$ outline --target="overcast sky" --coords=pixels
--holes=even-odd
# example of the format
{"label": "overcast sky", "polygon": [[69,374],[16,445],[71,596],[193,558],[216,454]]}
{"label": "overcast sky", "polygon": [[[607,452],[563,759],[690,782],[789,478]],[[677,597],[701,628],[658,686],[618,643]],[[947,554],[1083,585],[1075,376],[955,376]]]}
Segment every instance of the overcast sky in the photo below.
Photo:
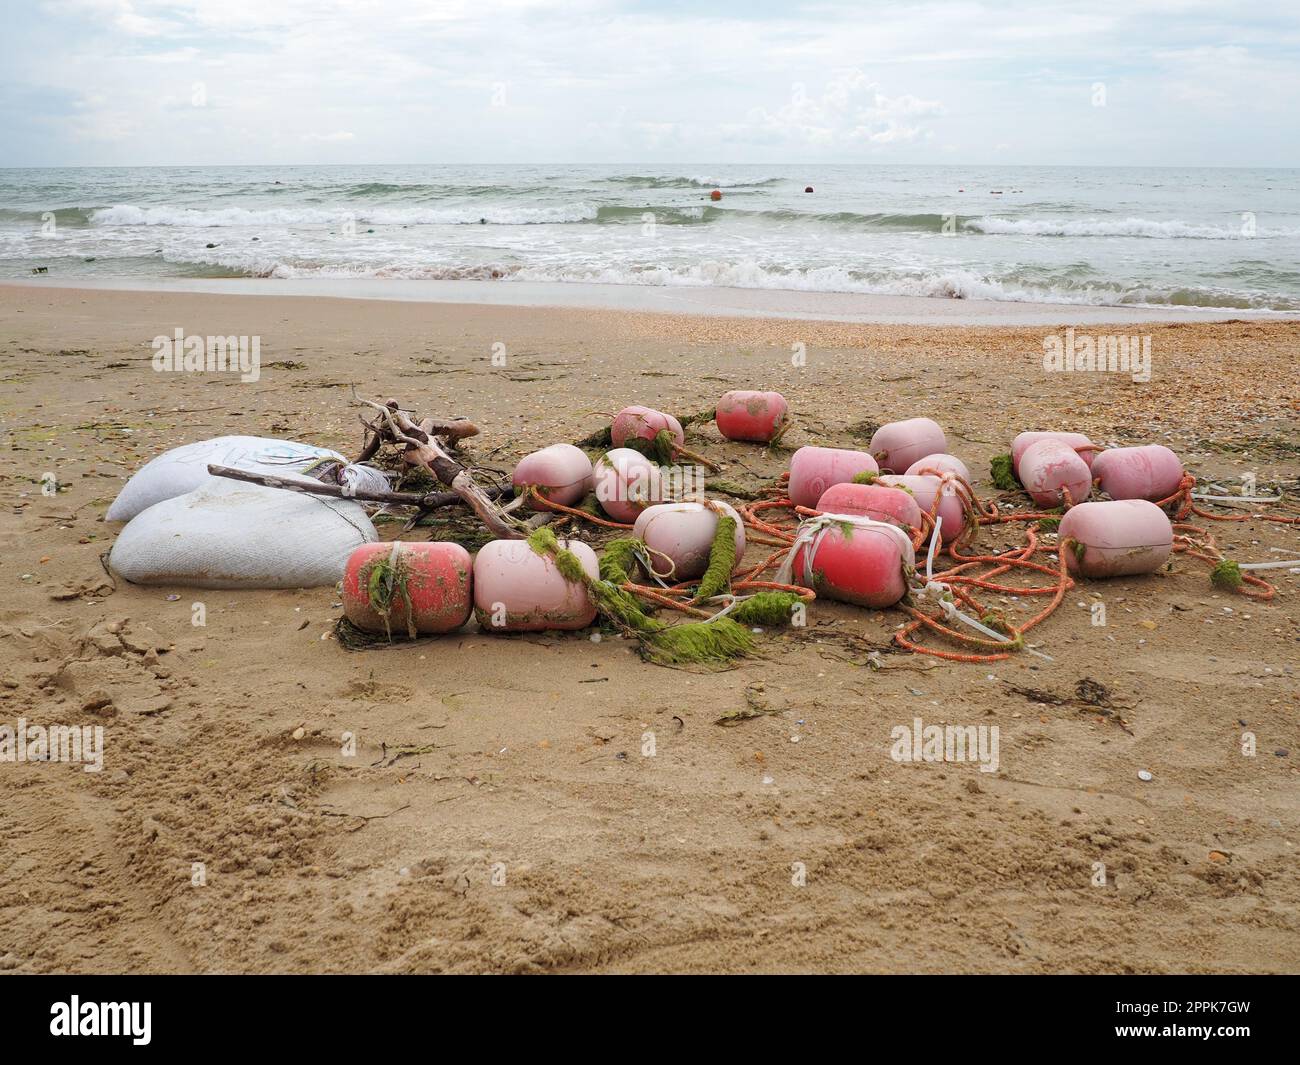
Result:
{"label": "overcast sky", "polygon": [[635,3],[610,0],[87,0],[0,0],[0,165],[562,162],[864,162],[1300,166],[1300,4],[1138,0],[803,3],[760,0]]}

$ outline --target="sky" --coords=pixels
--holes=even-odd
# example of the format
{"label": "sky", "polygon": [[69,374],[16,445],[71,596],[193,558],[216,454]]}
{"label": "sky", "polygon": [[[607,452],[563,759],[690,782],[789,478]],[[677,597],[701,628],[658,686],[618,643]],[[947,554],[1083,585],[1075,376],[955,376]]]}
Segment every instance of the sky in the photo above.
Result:
{"label": "sky", "polygon": [[1047,165],[1300,166],[1300,5],[1165,0],[862,2],[854,3],[563,0],[0,0],[0,166],[437,163],[924,163]]}

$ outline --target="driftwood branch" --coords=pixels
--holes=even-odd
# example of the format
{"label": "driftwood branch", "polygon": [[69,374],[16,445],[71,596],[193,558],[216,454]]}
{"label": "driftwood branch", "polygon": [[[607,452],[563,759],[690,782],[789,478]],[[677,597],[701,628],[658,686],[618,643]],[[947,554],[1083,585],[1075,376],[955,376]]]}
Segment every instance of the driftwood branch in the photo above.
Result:
{"label": "driftwood branch", "polygon": [[[289,479],[218,465],[208,465],[208,474],[279,489],[366,502],[413,506],[425,511],[465,502],[458,493],[452,491],[432,493],[352,490],[347,487],[310,480]],[[504,493],[500,488],[483,489],[485,495],[495,498]]]}
{"label": "driftwood branch", "polygon": [[528,532],[528,527],[502,512],[487,491],[475,482],[469,471],[452,457],[438,435],[438,427],[456,423],[427,417],[417,424],[392,398],[384,405],[360,397],[353,386],[352,393],[355,402],[376,412],[375,434],[381,438],[404,445],[402,456],[406,464],[425,467],[442,483],[446,485],[469,506],[488,529],[500,538],[524,538]]}

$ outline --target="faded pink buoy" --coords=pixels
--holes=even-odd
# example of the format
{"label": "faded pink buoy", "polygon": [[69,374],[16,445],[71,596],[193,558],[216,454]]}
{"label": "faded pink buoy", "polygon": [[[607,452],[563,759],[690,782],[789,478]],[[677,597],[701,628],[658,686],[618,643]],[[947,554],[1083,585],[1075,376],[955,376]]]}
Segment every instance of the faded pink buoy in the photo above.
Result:
{"label": "faded pink buoy", "polygon": [[[736,561],[740,562],[747,545],[743,521],[731,505],[716,500],[708,504],[697,502],[664,503],[649,507],[637,517],[632,535],[641,540],[656,554],[650,558],[659,576],[667,580],[688,580],[703,575],[708,565],[710,552],[717,529],[720,512],[736,521],[735,535]],[[667,563],[659,555],[667,556],[673,564],[671,576],[667,571]]]}
{"label": "faded pink buoy", "polygon": [[594,491],[601,508],[615,521],[630,524],[649,505],[663,501],[663,488],[660,468],[639,452],[626,448],[615,448],[599,458],[593,468]]}
{"label": "faded pink buoy", "polygon": [[906,469],[906,475],[917,475],[925,473],[934,474],[938,470],[940,475],[950,473],[970,483],[970,474],[967,466],[961,459],[949,454],[938,453],[922,457]]}
{"label": "faded pink buoy", "polygon": [[[494,540],[484,545],[475,557],[473,569],[474,610],[476,618],[485,632],[494,633],[582,629],[595,621],[597,609],[584,584],[569,581],[562,575],[551,557],[536,553],[524,540]],[[569,549],[580,561],[585,572],[594,577],[599,577],[598,560],[589,545],[573,540],[559,540],[559,547]]]}
{"label": "faded pink buoy", "polygon": [[791,458],[789,485],[789,497],[796,506],[814,507],[826,489],[836,484],[850,482],[860,473],[877,473],[879,469],[875,459],[867,453],[853,450],[812,446],[805,446],[797,450]]}
{"label": "faded pink buoy", "polygon": [[536,486],[542,496],[562,505],[571,505],[581,500],[591,491],[593,483],[593,466],[587,454],[573,444],[557,443],[526,455],[516,466],[511,479],[516,488],[528,485]]}
{"label": "faded pink buoy", "polygon": [[930,454],[945,453],[947,449],[946,437],[938,423],[929,418],[919,417],[881,425],[873,435],[869,449],[882,471],[901,475],[918,459]]}
{"label": "faded pink buoy", "polygon": [[615,448],[622,448],[628,440],[639,438],[653,441],[661,430],[668,429],[678,446],[683,445],[685,441],[683,428],[678,420],[672,416],[645,406],[633,405],[620,410],[614,417],[611,427],[611,441]]}
{"label": "faded pink buoy", "polygon": [[1064,553],[1068,571],[1091,579],[1152,573],[1164,564],[1171,553],[1173,532],[1170,520],[1162,510],[1152,502],[1140,499],[1121,500],[1085,502],[1068,510],[1059,524],[1059,537],[1062,544],[1068,539],[1078,546],[1066,546]]}
{"label": "faded pink buoy", "polygon": [[1055,439],[1076,450],[1085,463],[1091,468],[1096,453],[1088,437],[1080,433],[1064,431],[1027,431],[1017,435],[1012,442],[1011,451],[1013,472],[1019,477],[1019,467],[1022,456],[1029,447],[1043,439]]}
{"label": "faded pink buoy", "polygon": [[[405,636],[412,626],[418,634],[440,634],[455,630],[467,621],[471,607],[472,564],[469,554],[461,545],[451,542],[399,542],[366,543],[354,549],[347,561],[343,582],[342,598],[345,616],[354,625],[367,632]],[[384,617],[369,594],[375,567],[388,564],[400,582],[394,581],[395,593],[388,604],[388,617]]]}
{"label": "faded pink buoy", "polygon": [[921,511],[915,498],[911,493],[900,488],[878,483],[868,484],[842,483],[830,487],[821,496],[815,509],[824,513],[859,515],[878,521],[920,529],[922,522]]}
{"label": "faded pink buoy", "polygon": [[788,408],[785,398],[778,392],[732,390],[725,393],[715,408],[715,421],[719,431],[727,440],[768,443],[779,434],[785,424]]}
{"label": "faded pink buoy", "polygon": [[956,539],[965,531],[967,522],[966,509],[955,485],[934,475],[883,475],[877,483],[911,492],[920,512],[942,518],[940,533],[941,542],[948,543]]}
{"label": "faded pink buoy", "polygon": [[1135,447],[1112,448],[1098,455],[1093,465],[1092,474],[1098,480],[1100,490],[1116,500],[1137,499],[1157,501],[1166,499],[1178,490],[1185,472],[1182,462],[1172,450],[1162,445],[1147,445]]}
{"label": "faded pink buoy", "polygon": [[1065,492],[1069,492],[1070,504],[1077,504],[1086,500],[1091,488],[1091,475],[1086,463],[1072,447],[1059,439],[1045,438],[1032,443],[1022,454],[1018,476],[1037,506],[1052,508],[1063,505],[1065,501]]}
{"label": "faded pink buoy", "polygon": [[818,596],[865,607],[884,608],[897,603],[908,590],[904,567],[915,567],[915,556],[906,534],[895,525],[846,516],[840,521],[832,521],[816,532],[809,541],[795,546],[793,578],[796,583],[813,589]]}

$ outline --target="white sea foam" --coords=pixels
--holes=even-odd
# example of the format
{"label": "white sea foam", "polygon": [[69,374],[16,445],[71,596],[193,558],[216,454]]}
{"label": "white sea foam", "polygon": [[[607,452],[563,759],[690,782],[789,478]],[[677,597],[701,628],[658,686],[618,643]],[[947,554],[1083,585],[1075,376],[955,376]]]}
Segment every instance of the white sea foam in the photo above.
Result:
{"label": "white sea foam", "polygon": [[203,210],[165,206],[145,207],[122,205],[97,209],[91,213],[91,222],[100,226],[157,226],[198,228],[255,226],[342,225],[348,223],[386,225],[467,225],[485,222],[496,225],[523,225],[590,221],[597,217],[597,208],[590,203],[580,202],[563,206],[537,207],[478,206],[463,208],[387,208],[360,205],[356,210],[338,208],[303,208],[263,209],[227,208]]}
{"label": "white sea foam", "polygon": [[1281,230],[1267,231],[1261,228],[1248,232],[1246,226],[1230,227],[1196,224],[1180,220],[1161,221],[1130,217],[1125,219],[1010,219],[995,217],[982,217],[965,221],[965,228],[991,235],[1015,235],[1049,237],[1122,237],[1224,240],[1251,239],[1297,235],[1297,230]]}

